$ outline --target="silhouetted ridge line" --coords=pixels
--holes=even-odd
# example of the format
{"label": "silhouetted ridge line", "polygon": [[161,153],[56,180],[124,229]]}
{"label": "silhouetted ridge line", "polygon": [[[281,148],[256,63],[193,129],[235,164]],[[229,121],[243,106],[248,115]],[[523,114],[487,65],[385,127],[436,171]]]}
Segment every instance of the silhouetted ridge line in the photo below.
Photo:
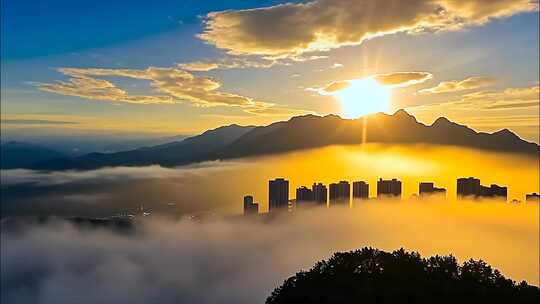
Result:
{"label": "silhouetted ridge line", "polygon": [[294,117],[288,120],[257,127],[249,126],[240,126],[235,124],[207,131],[200,135],[188,138],[178,142],[140,149],[109,154],[97,153],[89,154],[73,159],[59,159],[43,162],[30,168],[51,170],[72,169],[93,169],[106,166],[134,166],[147,165],[178,166],[196,162],[262,155],[337,144],[383,143],[398,144],[433,144],[452,145],[496,151],[513,152],[539,155],[539,145],[523,140],[513,133],[505,129],[491,134],[479,132],[465,126],[454,123],[445,118],[439,118],[430,126],[418,122],[415,117],[401,109],[392,115],[378,113],[355,119],[343,119],[336,115],[317,116],[312,114]]}

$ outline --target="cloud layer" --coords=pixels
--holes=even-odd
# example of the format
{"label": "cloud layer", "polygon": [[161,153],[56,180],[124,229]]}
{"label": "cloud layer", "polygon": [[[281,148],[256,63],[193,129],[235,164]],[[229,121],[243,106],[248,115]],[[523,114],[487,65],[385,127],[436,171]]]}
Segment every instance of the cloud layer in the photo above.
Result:
{"label": "cloud layer", "polygon": [[[2,303],[33,303],[37,304],[68,303],[156,303],[243,304],[262,303],[272,290],[297,271],[311,267],[316,261],[328,257],[334,252],[369,246],[390,250],[402,247],[427,255],[452,253],[461,260],[473,257],[482,258],[515,280],[527,279],[530,283],[538,284],[538,256],[537,205],[518,207],[503,204],[473,203],[448,204],[439,202],[403,203],[380,201],[374,204],[364,203],[354,209],[303,210],[292,216],[270,219],[208,218],[202,221],[152,219],[136,223],[136,230],[131,233],[122,233],[101,229],[80,229],[64,223],[37,225],[12,233],[2,228],[0,297]],[[501,253],[497,249],[502,247],[509,249]]]}
{"label": "cloud layer", "polygon": [[420,90],[418,93],[423,94],[434,94],[452,92],[462,91],[467,90],[476,89],[494,84],[495,80],[489,77],[470,77],[463,80],[456,80],[440,82],[437,86],[430,88]]}
{"label": "cloud layer", "polygon": [[537,1],[525,0],[419,0],[405,1],[393,0],[389,1],[367,0],[314,0],[303,3],[290,3],[268,7],[242,10],[230,10],[210,13],[206,16],[204,32],[198,36],[209,43],[232,54],[256,54],[275,58],[291,56],[311,51],[322,51],[347,45],[357,45],[367,39],[399,32],[414,33],[429,31],[457,30],[467,26],[483,24],[494,18],[506,17],[523,12],[538,10]]}

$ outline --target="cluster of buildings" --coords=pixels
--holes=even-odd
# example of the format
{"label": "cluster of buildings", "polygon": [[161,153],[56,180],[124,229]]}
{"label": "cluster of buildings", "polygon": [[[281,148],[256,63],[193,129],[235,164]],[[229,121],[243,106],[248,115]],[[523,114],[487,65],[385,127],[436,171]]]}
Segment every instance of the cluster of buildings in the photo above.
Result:
{"label": "cluster of buildings", "polygon": [[[289,200],[289,181],[283,178],[277,178],[269,181],[268,190],[269,212],[289,210],[293,207],[311,206],[316,205],[326,206],[349,205],[351,198],[351,184],[347,181],[341,181],[337,183],[332,183],[327,186],[321,183],[315,183],[309,188],[305,186],[301,186],[296,189],[296,200]],[[481,184],[479,179],[472,177],[457,179],[457,196],[459,199],[468,198],[487,198],[507,201],[507,187],[499,186],[493,183],[488,187]],[[402,192],[402,182],[396,178],[387,180],[381,179],[377,180],[377,198],[392,198],[397,199],[401,198]],[[419,185],[419,197],[422,198],[434,196],[446,197],[446,189],[442,188],[436,187],[433,182],[421,182]],[[354,181],[352,184],[352,200],[369,200],[369,184],[364,181]],[[244,197],[244,214],[255,214],[259,213],[259,204],[254,202],[253,197],[249,195]],[[540,201],[540,195],[536,193],[526,195],[526,202],[536,202]]]}

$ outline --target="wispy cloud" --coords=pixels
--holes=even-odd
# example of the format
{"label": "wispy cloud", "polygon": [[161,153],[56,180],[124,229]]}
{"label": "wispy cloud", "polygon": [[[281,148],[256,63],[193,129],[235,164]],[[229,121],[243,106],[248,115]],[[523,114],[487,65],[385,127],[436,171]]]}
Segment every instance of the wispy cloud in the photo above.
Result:
{"label": "wispy cloud", "polygon": [[422,83],[432,78],[434,76],[428,72],[393,72],[395,73],[380,74],[372,76],[376,81],[383,85],[398,87],[405,87],[413,85]]}
{"label": "wispy cloud", "polygon": [[475,128],[492,131],[504,128],[508,128],[512,129],[531,140],[538,142],[539,138],[538,130],[540,123],[538,116],[538,108],[540,105],[539,95],[540,93],[538,84],[530,87],[512,87],[501,90],[481,91],[466,94],[455,100],[434,104],[429,104],[412,107],[408,107],[407,110],[414,114],[418,119],[425,121],[431,121],[438,117],[443,113],[445,116]]}
{"label": "wispy cloud", "polygon": [[[151,67],[142,70],[134,69],[73,68],[62,68],[58,71],[71,78],[67,81],[59,81],[55,83],[39,84],[38,88],[43,91],[63,95],[80,97],[85,99],[137,104],[172,104],[184,102],[188,102],[193,105],[203,107],[226,106],[243,108],[249,113],[256,111],[263,113],[270,108],[277,106],[273,103],[260,101],[253,98],[219,90],[221,83],[215,79],[208,77],[200,77],[179,68],[166,68]],[[117,86],[112,81],[96,78],[98,77],[123,77],[150,81],[152,87],[159,94],[155,95],[132,95]],[[279,108],[286,109],[284,105]],[[200,64],[199,69],[204,68]]]}
{"label": "wispy cloud", "polygon": [[78,122],[64,121],[51,120],[29,119],[2,119],[0,122],[3,124],[24,125],[63,125],[78,124]]}
{"label": "wispy cloud", "polygon": [[420,94],[434,94],[461,91],[475,89],[491,85],[495,83],[495,79],[488,77],[470,77],[463,80],[456,80],[440,82],[437,86],[431,88],[423,89],[417,92]]}
{"label": "wispy cloud", "polygon": [[314,51],[323,51],[347,45],[357,45],[370,38],[400,32],[411,33],[458,30],[468,26],[481,25],[494,18],[500,18],[538,9],[538,5],[535,1],[525,0],[498,0],[494,1],[474,0],[455,1],[451,0],[431,0],[391,1],[367,0],[363,1],[349,0],[314,0],[303,3],[288,3],[274,6],[251,9],[214,12],[207,14],[205,21],[205,31],[198,36],[203,40],[234,55],[255,54],[277,58],[282,58]]}
{"label": "wispy cloud", "polygon": [[216,60],[203,60],[178,64],[178,67],[185,70],[197,72],[204,71],[209,71],[219,69],[235,69],[258,68],[269,68],[278,65],[290,65],[295,63],[329,58],[327,56],[317,55],[308,55],[298,54],[300,55],[290,56],[286,58],[276,58],[261,56],[228,56],[228,57]]}
{"label": "wispy cloud", "polygon": [[322,95],[330,95],[335,92],[343,90],[349,87],[352,82],[364,79],[372,79],[385,86],[396,87],[406,87],[424,82],[432,78],[432,74],[428,72],[393,72],[395,73],[379,74],[357,79],[334,81],[320,87],[313,87],[307,88],[304,90],[316,92]]}

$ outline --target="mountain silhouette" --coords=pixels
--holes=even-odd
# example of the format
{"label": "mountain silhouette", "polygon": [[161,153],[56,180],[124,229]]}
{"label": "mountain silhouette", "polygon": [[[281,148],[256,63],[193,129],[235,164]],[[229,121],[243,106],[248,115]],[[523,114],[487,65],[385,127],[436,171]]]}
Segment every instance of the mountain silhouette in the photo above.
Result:
{"label": "mountain silhouette", "polygon": [[537,144],[525,141],[507,129],[492,133],[477,132],[469,127],[452,122],[443,117],[439,118],[431,125],[422,124],[404,110],[400,110],[392,115],[379,113],[355,119],[344,119],[336,115],[319,116],[313,115],[297,116],[289,120],[258,127],[233,125],[221,127],[181,141],[157,146],[116,153],[92,153],[74,159],[60,158],[39,163],[31,168],[52,170],[73,169],[92,169],[107,166],[134,166],[158,164],[164,166],[174,166],[204,161],[270,154],[337,144],[381,143],[402,144],[413,144],[417,143],[451,145],[498,151],[523,153],[538,155],[540,150]]}
{"label": "mountain silhouette", "polygon": [[10,169],[30,166],[33,164],[55,158],[66,157],[64,153],[38,145],[21,142],[10,141],[0,144],[0,167],[3,169]]}

